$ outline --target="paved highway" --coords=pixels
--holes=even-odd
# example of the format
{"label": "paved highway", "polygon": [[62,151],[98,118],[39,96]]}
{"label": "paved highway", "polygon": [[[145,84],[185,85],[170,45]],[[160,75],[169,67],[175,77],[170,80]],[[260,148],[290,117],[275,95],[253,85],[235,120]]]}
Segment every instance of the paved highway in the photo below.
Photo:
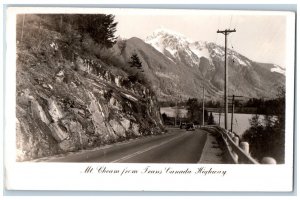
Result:
{"label": "paved highway", "polygon": [[163,135],[143,137],[137,139],[115,144],[92,150],[87,150],[76,153],[68,154],[64,156],[49,158],[41,161],[52,162],[92,162],[115,163],[197,163],[200,158],[207,137],[207,133],[201,130],[191,131],[176,129],[169,129],[168,133]]}

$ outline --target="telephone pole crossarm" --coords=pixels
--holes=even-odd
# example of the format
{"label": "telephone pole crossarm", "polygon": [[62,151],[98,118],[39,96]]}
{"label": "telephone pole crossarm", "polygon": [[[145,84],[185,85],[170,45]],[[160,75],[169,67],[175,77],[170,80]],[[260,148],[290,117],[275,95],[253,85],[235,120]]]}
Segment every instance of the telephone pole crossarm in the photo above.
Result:
{"label": "telephone pole crossarm", "polygon": [[236,29],[230,30],[231,29],[226,29],[223,31],[218,30],[217,33],[221,33],[225,35],[228,35],[229,33],[236,32]]}

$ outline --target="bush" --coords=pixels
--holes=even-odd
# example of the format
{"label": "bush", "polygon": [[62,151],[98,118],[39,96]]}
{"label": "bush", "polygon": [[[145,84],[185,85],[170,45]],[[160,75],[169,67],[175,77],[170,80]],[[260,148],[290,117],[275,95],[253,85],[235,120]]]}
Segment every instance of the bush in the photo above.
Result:
{"label": "bush", "polygon": [[[243,136],[243,139],[249,142],[252,155],[260,160],[266,156],[270,156],[276,159],[277,163],[284,163],[285,157],[284,159],[285,151],[285,87],[279,87],[278,92],[277,99],[272,100],[277,104],[275,111],[270,111],[272,115],[268,114],[265,115],[263,120],[261,121],[257,115],[254,115],[250,121],[251,127],[247,130]],[[274,112],[278,114],[275,117],[273,114]]]}

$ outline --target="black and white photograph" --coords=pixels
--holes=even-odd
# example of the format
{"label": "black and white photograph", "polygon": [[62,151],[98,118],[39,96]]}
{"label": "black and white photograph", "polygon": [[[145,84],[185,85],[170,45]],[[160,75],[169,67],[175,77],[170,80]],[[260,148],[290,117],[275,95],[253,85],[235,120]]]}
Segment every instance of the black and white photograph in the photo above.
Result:
{"label": "black and white photograph", "polygon": [[201,17],[197,16],[188,16],[184,18],[180,16],[127,16],[107,14],[18,14],[17,19],[17,91],[16,101],[17,131],[17,161],[29,161],[82,162],[174,163],[208,163],[215,164],[238,163],[260,163],[279,164],[284,163],[285,147],[285,43],[285,16],[271,15],[252,16],[234,15],[221,16],[215,15]]}
{"label": "black and white photograph", "polygon": [[[126,174],[196,174],[216,176],[226,176],[231,173],[219,167],[237,164],[241,166],[282,166],[292,163],[293,134],[292,127],[287,130],[287,119],[293,119],[293,113],[288,113],[287,107],[293,100],[293,94],[288,90],[287,81],[293,80],[294,51],[290,44],[294,44],[295,39],[288,29],[290,24],[294,25],[295,15],[289,12],[263,11],[216,11],[210,12],[202,10],[185,11],[167,10],[94,9],[92,12],[82,8],[81,12],[17,12],[15,19],[15,132],[14,140],[15,150],[14,161],[18,164],[63,164],[86,163],[82,173],[91,173],[96,170],[103,174],[115,173],[111,166],[131,164],[149,164],[136,171],[126,168],[117,172],[122,176]],[[172,166],[155,169],[156,164],[162,164]],[[185,163],[193,168],[177,168]]]}

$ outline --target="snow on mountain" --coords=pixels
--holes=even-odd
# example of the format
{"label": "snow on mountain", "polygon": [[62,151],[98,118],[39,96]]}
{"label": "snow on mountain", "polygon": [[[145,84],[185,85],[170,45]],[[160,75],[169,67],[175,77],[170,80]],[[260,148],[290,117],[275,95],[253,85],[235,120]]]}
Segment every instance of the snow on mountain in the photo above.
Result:
{"label": "snow on mountain", "polygon": [[154,31],[152,35],[146,38],[146,43],[150,44],[151,45],[160,52],[164,54],[164,50],[166,50],[175,57],[178,50],[178,49],[187,47],[189,42],[188,43],[188,38],[187,38],[181,34],[170,30],[164,29],[159,29],[155,31]]}
{"label": "snow on mountain", "polygon": [[278,65],[272,65],[275,67],[271,68],[271,72],[275,72],[285,75],[285,69],[281,67]]}
{"label": "snow on mountain", "polygon": [[[199,66],[200,58],[204,58],[208,59],[211,70],[215,68],[213,61],[214,58],[220,61],[224,61],[224,47],[211,43],[200,41],[194,41],[180,33],[170,30],[163,28],[161,28],[154,31],[151,35],[146,38],[145,42],[149,44],[161,53],[165,55],[169,60],[174,61],[184,62],[190,66],[195,67]],[[228,48],[228,58],[233,61],[234,65],[237,65],[241,67],[252,67],[252,61],[232,49]],[[284,75],[285,71],[281,66],[275,65],[269,70],[272,72],[276,72]],[[183,61],[182,58],[186,58]]]}
{"label": "snow on mountain", "polygon": [[[224,47],[218,45],[210,42],[194,41],[178,33],[163,29],[156,31],[144,41],[138,38],[132,38],[127,40],[125,50],[121,53],[124,59],[124,63],[128,63],[132,52],[138,52],[140,58],[143,63],[144,73],[150,80],[157,95],[160,100],[179,98],[202,98],[202,91],[199,85],[204,86],[211,99],[218,99],[222,94],[224,87]],[[285,81],[284,75],[280,73],[273,73],[270,71],[279,72],[283,72],[281,67],[268,63],[258,63],[242,55],[230,48],[228,48],[229,93],[234,93],[240,95],[251,97],[263,97],[267,96],[273,98],[277,93],[276,88],[280,85],[284,85]]]}
{"label": "snow on mountain", "polygon": [[189,49],[198,57],[199,60],[202,57],[204,57],[208,59],[210,63],[210,65],[213,65],[212,59],[211,59],[209,51],[206,45],[206,42],[194,42],[189,45]]}
{"label": "snow on mountain", "polygon": [[211,65],[213,65],[212,60],[211,58],[205,42],[194,41],[181,34],[171,30],[165,29],[159,29],[155,31],[154,31],[152,35],[148,36],[145,41],[147,43],[154,47],[157,50],[168,57],[172,56],[171,60],[176,59],[181,60],[180,52],[184,52],[187,54],[188,58],[189,59],[186,59],[191,61],[190,65],[198,65],[201,57],[204,57],[208,59]]}
{"label": "snow on mountain", "polygon": [[199,47],[194,43],[189,46],[191,51],[196,55],[199,57],[203,57],[210,58],[210,55],[208,49],[207,49],[203,47]]}
{"label": "snow on mountain", "polygon": [[249,60],[248,62],[246,61],[244,61],[237,56],[233,55],[235,56],[230,56],[232,59],[240,65],[245,66],[250,66]]}

